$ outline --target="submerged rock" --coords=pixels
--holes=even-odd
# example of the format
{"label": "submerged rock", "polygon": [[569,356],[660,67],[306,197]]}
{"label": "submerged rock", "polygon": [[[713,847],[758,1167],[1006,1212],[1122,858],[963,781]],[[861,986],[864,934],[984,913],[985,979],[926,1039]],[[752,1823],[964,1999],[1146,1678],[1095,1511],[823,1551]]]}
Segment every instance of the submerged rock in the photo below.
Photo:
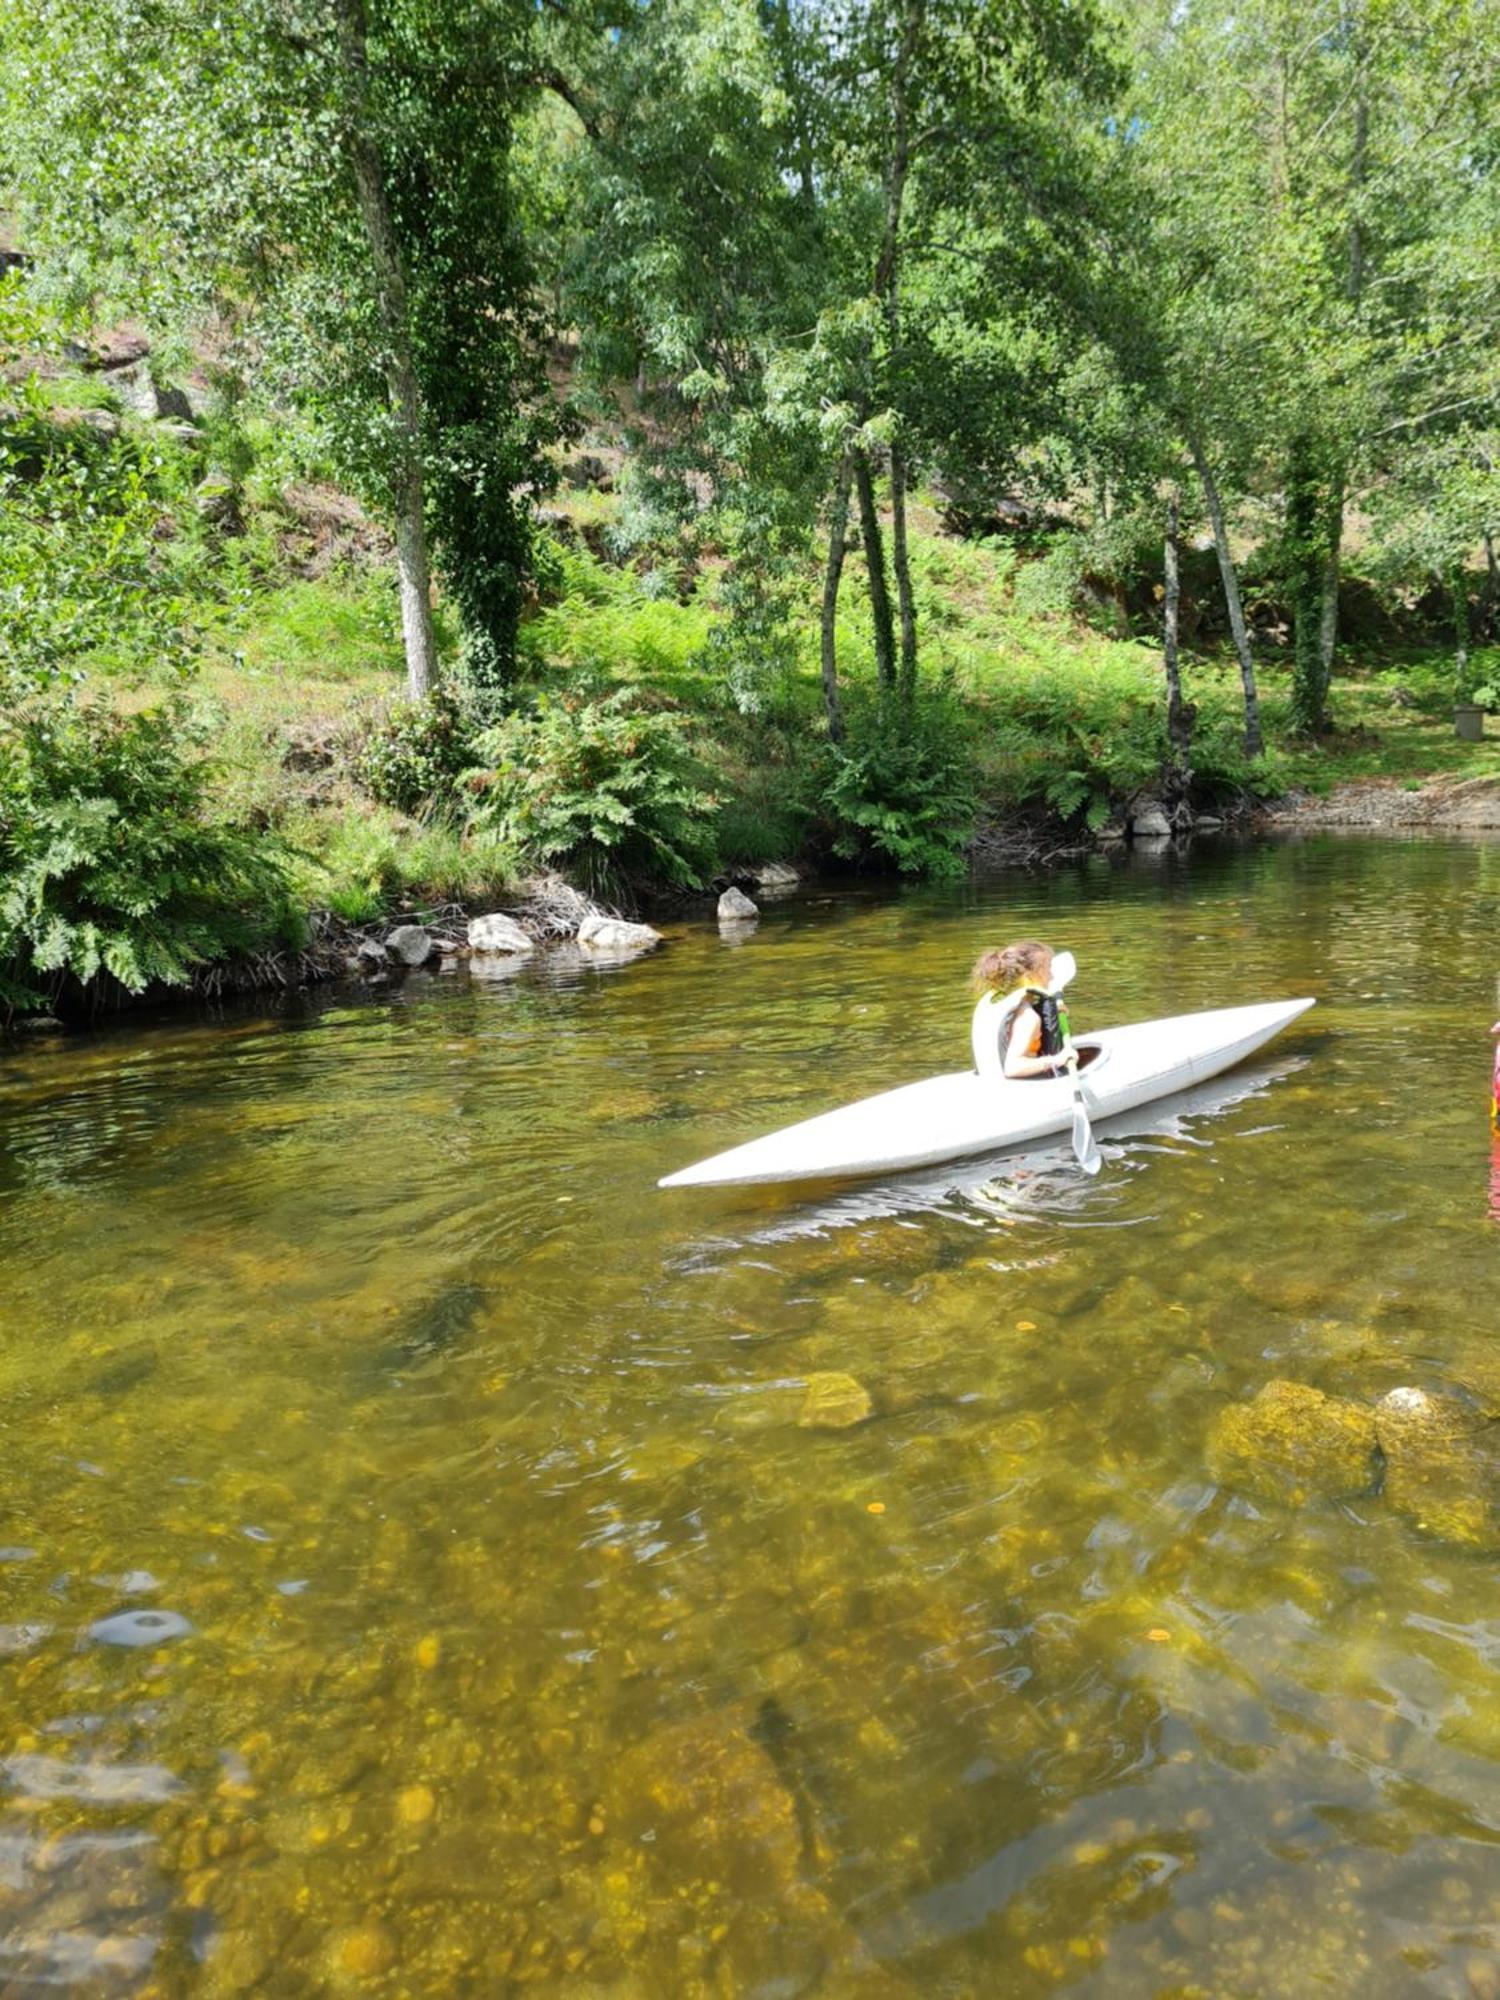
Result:
{"label": "submerged rock", "polygon": [[474,917],[467,925],[467,941],[472,952],[479,954],[525,954],[535,951],[535,942],[515,919],[500,912]]}
{"label": "submerged rock", "polygon": [[650,1833],[657,1858],[692,1876],[735,1881],[741,1893],[784,1894],[800,1877],[805,1844],[796,1804],[771,1759],[734,1715],[700,1717],[658,1730],[621,1761],[608,1818],[640,1836]]}
{"label": "submerged rock", "polygon": [[583,919],[577,933],[577,944],[590,950],[605,953],[628,953],[648,949],[661,941],[661,934],[649,925],[635,923],[596,911]]}
{"label": "submerged rock", "polygon": [[1274,1380],[1263,1387],[1252,1401],[1234,1405],[1220,1413],[1209,1438],[1207,1457],[1212,1476],[1221,1484],[1241,1487],[1273,1498],[1301,1500],[1310,1491],[1331,1495],[1360,1492],[1372,1486],[1375,1470],[1376,1424],[1372,1410],[1291,1381]]}
{"label": "submerged rock", "polygon": [[718,898],[717,913],[719,923],[751,921],[759,916],[758,907],[753,900],[739,889],[731,886]]}
{"label": "submerged rock", "polygon": [[1416,1387],[1399,1387],[1382,1398],[1374,1410],[1377,1436],[1385,1461],[1384,1492],[1389,1504],[1426,1532],[1469,1547],[1494,1547],[1500,1540],[1500,1523],[1496,1503],[1500,1495],[1500,1465],[1475,1413],[1455,1398],[1431,1395]]}
{"label": "submerged rock", "polygon": [[800,1427],[840,1429],[852,1427],[866,1420],[872,1413],[872,1399],[863,1385],[847,1373],[828,1370],[808,1376],[802,1408],[797,1420]]}
{"label": "submerged rock", "polygon": [[415,924],[399,925],[388,933],[385,942],[387,949],[409,967],[422,966],[432,954],[434,948],[432,938],[423,926]]}
{"label": "submerged rock", "polygon": [[785,862],[771,861],[755,865],[749,872],[754,883],[762,889],[789,888],[798,884],[801,879],[800,871],[793,865]]}
{"label": "submerged rock", "polygon": [[98,1620],[89,1627],[90,1636],[98,1642],[128,1648],[152,1647],[191,1634],[194,1629],[189,1620],[180,1614],[169,1610],[138,1610],[118,1613]]}

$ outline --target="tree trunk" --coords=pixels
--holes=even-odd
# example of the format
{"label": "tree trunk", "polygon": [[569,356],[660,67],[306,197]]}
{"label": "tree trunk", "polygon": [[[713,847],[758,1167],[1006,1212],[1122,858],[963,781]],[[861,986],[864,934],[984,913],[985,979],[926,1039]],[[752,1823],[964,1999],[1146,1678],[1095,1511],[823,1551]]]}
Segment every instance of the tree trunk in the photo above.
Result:
{"label": "tree trunk", "polygon": [[892,506],[892,545],[900,624],[900,655],[899,692],[903,710],[909,715],[915,704],[917,680],[917,629],[907,541],[906,490],[904,455],[899,443],[892,443],[890,455]]}
{"label": "tree trunk", "polygon": [[1487,568],[1486,581],[1481,601],[1481,630],[1486,640],[1495,637],[1497,611],[1500,607],[1500,564],[1497,560],[1494,535],[1490,528],[1483,531],[1483,542]]}
{"label": "tree trunk", "polygon": [[1345,485],[1341,469],[1334,477],[1329,497],[1327,533],[1323,570],[1318,642],[1319,677],[1324,705],[1330,688],[1337,643]]}
{"label": "tree trunk", "polygon": [[1164,547],[1164,663],[1168,694],[1167,719],[1168,735],[1176,768],[1177,789],[1184,794],[1190,782],[1191,716],[1182,699],[1179,650],[1180,579],[1179,568],[1179,497],[1174,489],[1169,499]]}
{"label": "tree trunk", "polygon": [[333,0],[347,97],[341,138],[352,173],[370,255],[375,295],[386,343],[384,366],[390,409],[395,420],[397,456],[390,483],[394,503],[403,633],[410,696],[418,699],[429,692],[436,678],[436,650],[430,598],[431,584],[424,511],[421,399],[411,347],[406,284],[379,153],[371,134],[368,60],[363,0]]}
{"label": "tree trunk", "polygon": [[858,497],[861,531],[868,574],[868,589],[872,613],[877,676],[882,712],[886,712],[896,685],[896,666],[893,616],[884,565],[883,544],[875,499],[872,473],[868,455],[863,449],[853,454],[854,481]]}
{"label": "tree trunk", "polygon": [[1462,561],[1454,562],[1450,575],[1455,646],[1455,695],[1458,700],[1467,700],[1471,692],[1469,670],[1469,651],[1471,639],[1470,610],[1467,585],[1467,577]]}
{"label": "tree trunk", "polygon": [[1260,717],[1254,663],[1219,492],[1200,442],[1191,432],[1188,437],[1189,448],[1209,510],[1231,631],[1240,668],[1244,693],[1246,753],[1252,758],[1263,754],[1264,741]]}
{"label": "tree trunk", "polygon": [[847,540],[849,506],[853,474],[852,455],[846,451],[839,466],[829,518],[828,543],[821,616],[821,674],[829,740],[837,744],[843,741],[844,729],[837,671],[836,632],[837,605]]}
{"label": "tree trunk", "polygon": [[[1341,465],[1335,470],[1330,496],[1318,634],[1318,658],[1322,708],[1325,712],[1337,646],[1342,538],[1347,468]],[[1365,183],[1369,108],[1367,98],[1361,93],[1355,103],[1350,173],[1351,213],[1348,233],[1346,293],[1357,314],[1363,295],[1365,251],[1363,220],[1360,210],[1360,191]]]}
{"label": "tree trunk", "polygon": [[1324,573],[1323,516],[1316,455],[1312,439],[1301,433],[1291,441],[1285,481],[1285,544],[1289,561],[1288,583],[1293,629],[1292,726],[1299,733],[1313,736],[1326,728],[1327,718],[1321,680],[1320,632]]}

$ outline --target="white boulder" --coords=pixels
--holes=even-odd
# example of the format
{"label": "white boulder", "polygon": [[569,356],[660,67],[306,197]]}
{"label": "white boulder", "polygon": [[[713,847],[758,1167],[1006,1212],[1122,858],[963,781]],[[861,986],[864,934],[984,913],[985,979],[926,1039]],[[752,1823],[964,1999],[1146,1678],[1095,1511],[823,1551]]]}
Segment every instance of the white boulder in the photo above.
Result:
{"label": "white boulder", "polygon": [[628,953],[647,949],[660,942],[661,934],[649,925],[635,923],[595,910],[582,920],[577,933],[578,944],[588,950],[604,953]]}
{"label": "white boulder", "polygon": [[520,954],[534,952],[535,942],[516,920],[501,913],[491,913],[472,918],[467,925],[467,940],[471,951],[477,954]]}
{"label": "white boulder", "polygon": [[723,892],[718,901],[717,914],[720,924],[752,921],[758,917],[759,911],[755,902],[737,887],[732,886]]}

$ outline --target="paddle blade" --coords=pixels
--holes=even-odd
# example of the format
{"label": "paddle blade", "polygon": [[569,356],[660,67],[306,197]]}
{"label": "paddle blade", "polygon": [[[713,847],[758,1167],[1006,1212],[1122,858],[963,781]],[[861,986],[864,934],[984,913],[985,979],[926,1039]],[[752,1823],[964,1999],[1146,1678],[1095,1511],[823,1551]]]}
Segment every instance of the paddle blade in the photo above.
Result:
{"label": "paddle blade", "polygon": [[1079,1166],[1086,1174],[1093,1176],[1099,1172],[1102,1162],[1100,1151],[1094,1138],[1087,1112],[1082,1102],[1077,1100],[1074,1107],[1072,1133],[1072,1145]]}

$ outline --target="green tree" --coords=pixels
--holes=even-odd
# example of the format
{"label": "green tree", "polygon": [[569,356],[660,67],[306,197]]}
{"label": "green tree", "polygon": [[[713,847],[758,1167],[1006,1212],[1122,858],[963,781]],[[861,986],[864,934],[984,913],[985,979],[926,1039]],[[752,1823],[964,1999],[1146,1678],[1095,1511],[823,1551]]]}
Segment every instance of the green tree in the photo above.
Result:
{"label": "green tree", "polygon": [[318,419],[346,478],[394,523],[410,690],[421,694],[435,678],[428,534],[433,533],[478,673],[491,680],[508,668],[529,552],[529,514],[516,489],[541,481],[540,451],[552,429],[532,280],[515,222],[509,157],[516,109],[535,93],[533,13],[518,0],[253,0],[226,12],[199,0],[98,9],[80,0],[15,0],[0,79],[11,169],[30,238],[62,276],[143,306],[161,321],[214,313],[229,318],[273,393],[291,395]]}

